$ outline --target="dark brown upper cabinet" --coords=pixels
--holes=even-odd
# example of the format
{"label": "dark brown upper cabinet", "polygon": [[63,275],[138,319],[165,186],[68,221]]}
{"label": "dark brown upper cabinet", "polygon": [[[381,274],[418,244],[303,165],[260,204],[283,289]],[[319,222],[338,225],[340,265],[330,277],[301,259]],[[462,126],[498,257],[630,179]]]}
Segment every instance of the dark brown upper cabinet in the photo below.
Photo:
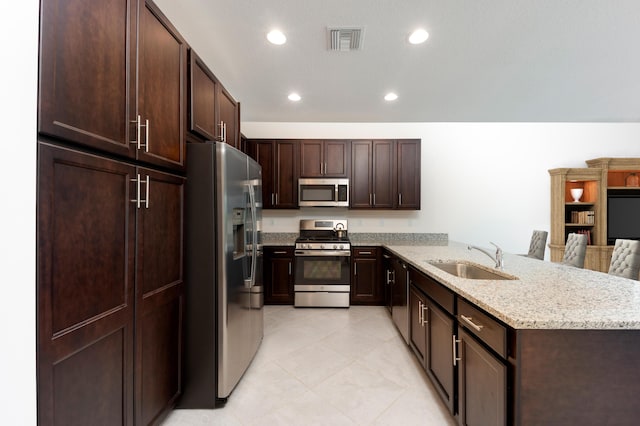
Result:
{"label": "dark brown upper cabinet", "polygon": [[378,140],[374,141],[352,141],[352,171],[350,184],[351,192],[351,208],[377,208],[390,209],[394,207],[394,140]]}
{"label": "dark brown upper cabinet", "polygon": [[396,207],[399,209],[420,210],[421,205],[420,200],[421,159],[420,144],[420,140],[398,140],[396,144],[397,191]]}
{"label": "dark brown upper cabinet", "polygon": [[224,142],[240,150],[240,106],[218,80],[204,62],[194,51],[190,48],[189,87],[189,130],[203,140],[212,140]]}
{"label": "dark brown upper cabinet", "polygon": [[351,141],[351,156],[350,207],[356,209],[420,209],[420,144],[419,140],[368,140],[364,141]]}
{"label": "dark brown upper cabinet", "polygon": [[262,167],[262,186],[263,208],[268,209],[298,209],[298,164],[296,160],[299,154],[300,142],[296,140],[247,140],[247,150],[250,156],[256,160]]}
{"label": "dark brown upper cabinet", "polygon": [[39,77],[39,132],[102,151],[177,170],[183,169],[185,156],[186,80],[187,59],[185,41],[151,1],[79,1],[47,0],[41,2],[40,72]]}
{"label": "dark brown upper cabinet", "polygon": [[302,140],[300,148],[300,177],[349,177],[350,153],[349,141],[343,140]]}

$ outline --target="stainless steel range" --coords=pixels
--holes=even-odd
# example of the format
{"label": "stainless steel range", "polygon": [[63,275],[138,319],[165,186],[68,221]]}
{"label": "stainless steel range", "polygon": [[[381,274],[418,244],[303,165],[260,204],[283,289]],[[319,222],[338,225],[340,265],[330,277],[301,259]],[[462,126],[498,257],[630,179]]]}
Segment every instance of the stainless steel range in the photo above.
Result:
{"label": "stainless steel range", "polygon": [[294,307],[349,307],[350,287],[350,260],[351,248],[347,233],[347,220],[317,220],[300,220],[300,235],[295,244],[295,272],[294,289],[295,293],[294,302]]}

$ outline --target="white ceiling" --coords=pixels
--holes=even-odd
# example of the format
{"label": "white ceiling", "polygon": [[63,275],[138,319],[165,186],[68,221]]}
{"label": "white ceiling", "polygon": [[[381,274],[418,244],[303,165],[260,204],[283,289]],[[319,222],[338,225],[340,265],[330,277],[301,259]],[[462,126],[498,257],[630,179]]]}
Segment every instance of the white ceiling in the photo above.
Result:
{"label": "white ceiling", "polygon": [[[640,0],[180,0],[155,0],[158,5],[236,99],[242,102],[242,121],[333,122],[623,122],[640,121]],[[355,52],[332,52],[327,49],[327,26],[364,26],[363,50]],[[413,46],[407,42],[408,33],[419,26],[431,34],[425,45]],[[288,42],[281,46],[270,45],[264,35],[273,28],[280,28],[287,36]],[[293,104],[286,97],[292,90],[302,95],[302,101]],[[390,103],[382,99],[388,91],[397,92],[399,99]]]}

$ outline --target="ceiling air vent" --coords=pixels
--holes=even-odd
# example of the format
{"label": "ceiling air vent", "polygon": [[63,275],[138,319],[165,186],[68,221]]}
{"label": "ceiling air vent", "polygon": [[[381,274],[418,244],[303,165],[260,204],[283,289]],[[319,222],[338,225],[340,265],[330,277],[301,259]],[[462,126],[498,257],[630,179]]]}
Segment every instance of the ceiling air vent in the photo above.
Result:
{"label": "ceiling air vent", "polygon": [[349,28],[328,28],[329,42],[329,50],[334,51],[348,51],[361,50],[364,32],[364,28],[356,28],[353,27]]}

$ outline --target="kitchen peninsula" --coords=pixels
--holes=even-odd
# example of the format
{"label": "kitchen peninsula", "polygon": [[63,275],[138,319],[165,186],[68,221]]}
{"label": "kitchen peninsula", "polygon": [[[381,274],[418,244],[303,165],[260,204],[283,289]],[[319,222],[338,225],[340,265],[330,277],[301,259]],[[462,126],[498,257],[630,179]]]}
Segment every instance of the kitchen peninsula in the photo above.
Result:
{"label": "kitchen peninsula", "polygon": [[[478,251],[469,251],[466,244],[438,239],[431,240],[364,238],[355,233],[350,235],[353,246],[379,246],[389,255],[397,257],[407,270],[405,283],[396,273],[393,280],[408,289],[405,304],[409,323],[407,341],[451,412],[460,424],[470,424],[480,419],[479,424],[547,425],[554,424],[633,424],[640,415],[640,408],[635,402],[640,390],[640,371],[634,364],[640,357],[640,282],[598,272],[575,268],[513,254],[504,254],[504,271],[495,271],[493,260]],[[513,279],[483,280],[456,277],[438,268],[436,263],[452,261],[473,264]],[[271,242],[287,245],[284,237]]]}
{"label": "kitchen peninsula", "polygon": [[[517,279],[493,280],[476,280],[457,277],[439,269],[433,262],[458,261],[493,266],[492,260],[478,251],[469,251],[464,244],[450,242],[445,246],[387,246],[387,248],[409,264],[410,288],[421,287],[420,282],[431,278],[445,289],[457,300],[450,312],[458,322],[452,329],[454,367],[458,363],[457,381],[458,409],[454,411],[460,423],[466,423],[465,417],[477,417],[495,409],[497,417],[486,417],[499,424],[535,425],[542,424],[632,424],[640,414],[640,409],[635,401],[640,389],[640,370],[633,365],[640,355],[640,283],[602,273],[532,259],[516,255],[505,255],[505,273]],[[411,314],[411,325],[415,328],[415,314]],[[442,307],[430,299],[429,306]],[[421,311],[423,324],[429,318]],[[411,346],[416,350],[412,332]],[[429,364],[425,361],[425,368],[429,374]]]}

